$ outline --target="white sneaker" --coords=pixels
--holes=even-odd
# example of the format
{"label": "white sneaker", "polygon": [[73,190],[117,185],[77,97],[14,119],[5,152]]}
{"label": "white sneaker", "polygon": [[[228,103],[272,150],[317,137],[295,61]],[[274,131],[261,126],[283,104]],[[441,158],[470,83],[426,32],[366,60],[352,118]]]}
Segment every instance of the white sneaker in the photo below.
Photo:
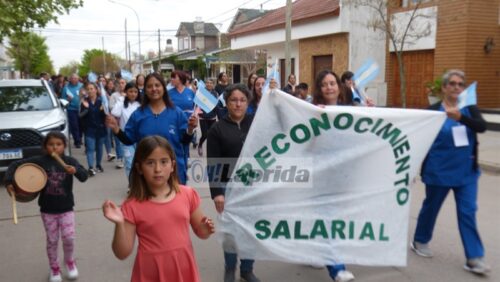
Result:
{"label": "white sneaker", "polygon": [[336,282],[344,282],[353,281],[355,278],[351,271],[345,270],[340,270],[334,280]]}
{"label": "white sneaker", "polygon": [[78,270],[75,263],[74,262],[70,264],[66,264],[67,276],[68,279],[72,280],[76,280],[78,277]]}
{"label": "white sneaker", "polygon": [[124,168],[124,166],[123,159],[118,159],[117,158],[115,167],[118,169]]}
{"label": "white sneaker", "polygon": [[54,270],[51,269],[49,275],[49,282],[62,282],[62,278],[59,270],[54,271]]}

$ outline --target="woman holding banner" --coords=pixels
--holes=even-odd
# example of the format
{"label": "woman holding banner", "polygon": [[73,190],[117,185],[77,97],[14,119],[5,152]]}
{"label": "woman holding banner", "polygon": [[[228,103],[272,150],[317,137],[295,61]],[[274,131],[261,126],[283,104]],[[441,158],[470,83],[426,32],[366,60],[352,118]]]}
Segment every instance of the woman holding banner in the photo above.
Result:
{"label": "woman holding banner", "polygon": [[456,203],[459,231],[465,251],[466,261],[464,268],[469,271],[478,274],[486,274],[491,269],[484,261],[484,250],[477,227],[476,219],[479,170],[477,155],[478,149],[477,134],[486,131],[486,123],[476,105],[471,105],[460,108],[458,98],[465,86],[465,74],[459,70],[449,70],[442,76],[442,85],[443,101],[432,105],[429,109],[447,113],[447,118],[430,149],[422,166],[421,174],[422,180],[426,185],[426,196],[419,214],[413,241],[410,248],[418,255],[425,257],[432,257],[433,253],[429,247],[429,243],[432,238],[433,229],[441,206],[450,190],[454,193]]}
{"label": "woman holding banner", "polygon": [[[235,84],[228,87],[224,98],[228,109],[228,113],[225,117],[214,124],[208,132],[207,145],[207,162],[209,167],[214,167],[221,165],[220,160],[226,161],[222,165],[223,169],[219,180],[215,181],[213,175],[210,175],[210,189],[211,195],[218,213],[222,213],[224,209],[225,199],[225,187],[227,183],[238,158],[253,120],[253,116],[247,113],[247,109],[250,98],[250,92],[244,84]],[[224,282],[235,282],[235,272],[237,264],[237,254],[225,249],[224,251],[225,267]],[[254,260],[241,259],[240,270],[240,276],[243,281],[252,282],[257,282],[261,281],[253,274],[253,266]],[[230,163],[229,167],[225,164]]]}
{"label": "woman holding banner", "polygon": [[[343,87],[339,78],[335,73],[329,70],[324,70],[317,74],[315,81],[315,89],[313,95],[313,104],[321,107],[341,104],[340,98],[344,96],[345,87]],[[330,276],[334,281],[339,282],[345,282],[354,280],[354,276],[351,271],[346,270],[345,264],[337,264],[333,265],[326,265]]]}
{"label": "woman holding banner", "polygon": [[126,124],[125,130],[121,130],[115,118],[110,116],[106,117],[107,126],[111,128],[114,134],[126,145],[132,145],[139,142],[142,138],[152,135],[159,135],[167,139],[174,149],[177,159],[177,164],[179,180],[180,184],[185,184],[187,180],[187,166],[185,159],[184,145],[189,144],[198,122],[197,116],[191,115],[188,120],[184,113],[172,103],[166,89],[166,85],[162,76],[156,73],[150,73],[145,80],[145,95],[141,105],[137,110],[133,112]]}

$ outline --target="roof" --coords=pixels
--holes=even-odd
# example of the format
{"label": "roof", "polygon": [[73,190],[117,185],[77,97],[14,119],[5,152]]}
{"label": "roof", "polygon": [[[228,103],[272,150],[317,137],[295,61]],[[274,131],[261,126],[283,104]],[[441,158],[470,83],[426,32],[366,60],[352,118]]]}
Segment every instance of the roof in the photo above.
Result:
{"label": "roof", "polygon": [[234,27],[258,18],[266,14],[270,10],[253,9],[249,9],[239,8],[236,13],[231,22],[228,28],[228,31],[231,31]]}
{"label": "roof", "polygon": [[[340,12],[339,0],[298,0],[292,3],[292,24],[307,21],[318,19],[329,16],[338,16]],[[233,29],[229,34],[230,37],[243,34],[254,33],[265,30],[269,30],[281,28],[285,27],[285,18],[286,6],[270,11],[258,20],[240,26]]]}
{"label": "roof", "polygon": [[[212,23],[196,22],[181,22],[177,31],[176,36],[177,37],[178,37],[182,27],[184,27],[189,34],[192,35],[216,36],[217,36],[219,32],[219,31],[217,27]],[[197,23],[202,23],[204,26],[204,31],[201,33],[195,33],[194,24]]]}

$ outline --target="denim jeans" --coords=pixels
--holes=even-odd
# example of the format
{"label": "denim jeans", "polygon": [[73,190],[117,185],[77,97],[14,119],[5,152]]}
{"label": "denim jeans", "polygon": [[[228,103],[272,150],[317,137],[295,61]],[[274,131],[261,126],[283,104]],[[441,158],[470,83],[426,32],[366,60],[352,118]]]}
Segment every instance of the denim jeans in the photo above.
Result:
{"label": "denim jeans", "polygon": [[81,145],[81,137],[79,125],[79,112],[77,111],[69,110],[67,111],[68,115],[69,128],[71,135],[72,135],[75,146],[77,146]]}
{"label": "denim jeans", "polygon": [[[85,141],[86,155],[89,168],[91,167],[95,167],[101,166],[101,162],[103,153],[103,148],[105,137],[106,136],[100,136],[96,137],[92,136],[88,136],[88,134],[85,134]],[[95,162],[95,166],[94,165],[94,153],[96,157]]]}
{"label": "denim jeans", "polygon": [[[225,266],[226,269],[236,269],[237,259],[237,254],[235,253],[230,253],[224,252]],[[240,272],[249,272],[253,271],[253,268],[254,260],[245,259],[241,259],[240,270]]]}
{"label": "denim jeans", "polygon": [[106,152],[108,155],[112,153],[111,140],[111,139],[113,135],[110,128],[106,128],[106,135],[104,144],[105,146]]}
{"label": "denim jeans", "polygon": [[125,145],[121,148],[123,148],[124,161],[125,173],[128,180],[132,166],[133,159],[135,152],[135,144],[133,145],[127,146]]}
{"label": "denim jeans", "polygon": [[122,144],[119,140],[117,136],[113,134],[113,135],[115,146],[116,155],[117,159],[123,159],[123,148]]}

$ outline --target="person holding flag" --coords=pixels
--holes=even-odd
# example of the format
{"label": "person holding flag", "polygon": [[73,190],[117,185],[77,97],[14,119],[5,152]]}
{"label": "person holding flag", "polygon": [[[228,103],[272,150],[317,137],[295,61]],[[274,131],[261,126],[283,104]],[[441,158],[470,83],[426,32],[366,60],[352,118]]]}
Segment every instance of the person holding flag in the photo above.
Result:
{"label": "person holding flag", "polygon": [[416,228],[411,248],[417,255],[430,258],[433,254],[429,246],[439,211],[448,193],[452,190],[455,197],[459,231],[465,251],[466,262],[464,268],[473,273],[483,275],[490,271],[490,267],[484,262],[484,248],[479,235],[476,219],[478,186],[478,181],[480,174],[478,163],[478,147],[477,134],[486,131],[487,125],[476,105],[466,104],[460,107],[461,96],[468,95],[475,96],[475,92],[469,90],[475,88],[475,84],[464,91],[465,83],[465,73],[459,70],[449,70],[442,76],[442,85],[443,101],[430,106],[429,109],[446,113],[447,118],[430,149],[423,163],[421,171],[422,182],[426,184],[426,195],[419,214]]}
{"label": "person holding flag", "polygon": [[216,121],[218,98],[219,94],[214,90],[214,84],[213,79],[206,78],[204,86],[201,81],[195,98],[196,103],[196,97],[203,95],[201,91],[202,91],[204,87],[209,94],[207,95],[212,95],[214,99],[211,99],[215,102],[215,106],[210,109],[210,107],[206,108],[199,105],[200,111],[198,114],[199,118],[200,127],[202,135],[199,141],[198,148],[198,155],[201,156],[203,155],[203,144],[207,137],[208,131]]}

